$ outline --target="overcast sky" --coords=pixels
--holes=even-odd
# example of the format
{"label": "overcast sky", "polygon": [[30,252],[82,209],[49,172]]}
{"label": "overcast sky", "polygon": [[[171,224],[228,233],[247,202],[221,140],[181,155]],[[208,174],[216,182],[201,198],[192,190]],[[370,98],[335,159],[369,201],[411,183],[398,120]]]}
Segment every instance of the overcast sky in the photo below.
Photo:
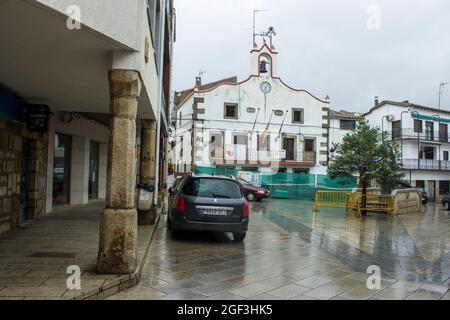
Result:
{"label": "overcast sky", "polygon": [[[268,9],[257,15],[257,31],[263,31],[273,24],[277,33],[274,43],[279,52],[278,63],[278,74],[291,86],[307,90],[320,97],[331,96],[332,108],[356,111],[365,111],[373,105],[373,97],[378,95],[381,99],[404,100],[437,107],[438,101],[439,82],[450,81],[450,1],[446,0],[300,0],[174,0],[177,11],[177,41],[175,45],[174,70],[174,90],[181,90],[192,87],[199,70],[207,71],[202,79],[204,83],[235,75],[242,80],[250,74],[250,51],[252,43],[252,13],[254,9]],[[448,86],[442,97],[441,108],[450,110],[450,91]],[[376,15],[379,7],[380,19]]]}

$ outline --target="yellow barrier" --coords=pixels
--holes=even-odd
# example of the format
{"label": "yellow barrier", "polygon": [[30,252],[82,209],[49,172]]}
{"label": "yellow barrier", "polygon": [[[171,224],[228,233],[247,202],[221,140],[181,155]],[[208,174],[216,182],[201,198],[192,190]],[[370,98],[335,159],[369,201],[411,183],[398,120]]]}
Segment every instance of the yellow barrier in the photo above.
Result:
{"label": "yellow barrier", "polygon": [[342,191],[317,191],[315,197],[314,211],[318,212],[320,207],[332,207],[345,208],[349,212],[354,212],[359,215],[360,215],[363,210],[371,212],[384,212],[389,214],[393,214],[394,208],[394,197],[389,195],[377,195],[369,194],[365,196],[365,207],[363,207],[363,198],[362,193],[358,192],[351,193]]}
{"label": "yellow barrier", "polygon": [[317,191],[315,195],[315,200],[314,211],[319,211],[319,207],[337,207],[346,208],[347,206],[347,201],[348,195],[347,197],[348,192],[346,191]]}

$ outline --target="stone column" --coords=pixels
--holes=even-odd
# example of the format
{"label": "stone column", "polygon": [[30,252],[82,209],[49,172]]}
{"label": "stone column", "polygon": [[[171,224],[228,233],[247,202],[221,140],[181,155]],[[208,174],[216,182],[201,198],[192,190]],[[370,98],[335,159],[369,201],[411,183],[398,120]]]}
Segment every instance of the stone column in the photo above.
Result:
{"label": "stone column", "polygon": [[[156,147],[156,134],[157,126],[155,120],[141,120],[141,147],[140,170],[140,175],[139,177],[140,183],[144,184],[155,185]],[[151,225],[155,223],[157,214],[156,208],[153,204],[151,209],[146,211],[138,211],[138,221],[139,225]]]}
{"label": "stone column", "polygon": [[111,70],[109,76],[111,105],[110,110],[111,115],[107,173],[106,200],[106,207],[103,211],[100,224],[100,234],[99,251],[97,261],[97,273],[130,274],[136,270],[137,262],[137,212],[135,208],[136,167],[135,158],[136,130],[136,121],[139,95],[142,85],[138,72],[129,70]]}

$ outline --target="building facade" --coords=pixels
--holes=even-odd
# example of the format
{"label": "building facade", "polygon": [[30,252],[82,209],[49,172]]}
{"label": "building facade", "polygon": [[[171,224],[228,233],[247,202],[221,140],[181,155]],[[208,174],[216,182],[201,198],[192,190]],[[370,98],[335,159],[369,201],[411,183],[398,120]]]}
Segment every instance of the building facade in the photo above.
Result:
{"label": "building facade", "polygon": [[[153,223],[164,193],[167,162],[168,116],[169,112],[172,47],[174,36],[174,9],[172,0],[100,0],[95,2],[80,0],[7,0],[0,3],[0,36],[2,43],[0,54],[0,232],[8,231],[32,219],[37,219],[50,213],[57,206],[87,204],[90,200],[103,199],[106,204],[101,216],[99,255],[97,271],[107,273],[132,273],[136,267],[137,222],[144,224]],[[156,187],[150,206],[138,208],[137,183]],[[122,239],[122,245],[117,246],[117,239]],[[117,250],[110,250],[113,245]]]}
{"label": "building facade", "polygon": [[328,159],[328,118],[329,102],[328,98],[321,99],[304,90],[292,88],[283,82],[278,73],[278,51],[264,43],[259,47],[255,45],[251,52],[252,69],[251,74],[246,80],[239,82],[235,77],[203,85],[199,76],[194,88],[176,93],[175,104],[177,117],[175,135],[175,160],[178,172],[189,172],[200,166],[213,167],[223,167],[244,170],[268,170],[286,172],[325,173]]}
{"label": "building facade", "polygon": [[431,201],[438,201],[450,191],[450,163],[449,159],[450,145],[448,130],[450,119],[450,112],[416,104],[405,101],[401,102],[391,101],[376,101],[374,107],[364,115],[372,126],[377,126],[387,133],[387,137],[395,141],[400,145],[404,171],[404,180],[413,186],[426,189]]}
{"label": "building facade", "polygon": [[337,111],[329,109],[329,134],[328,132],[329,139],[329,145],[330,157],[332,156],[333,150],[333,145],[341,143],[345,135],[355,129],[358,122],[364,118],[361,113],[354,112],[350,112],[343,110]]}

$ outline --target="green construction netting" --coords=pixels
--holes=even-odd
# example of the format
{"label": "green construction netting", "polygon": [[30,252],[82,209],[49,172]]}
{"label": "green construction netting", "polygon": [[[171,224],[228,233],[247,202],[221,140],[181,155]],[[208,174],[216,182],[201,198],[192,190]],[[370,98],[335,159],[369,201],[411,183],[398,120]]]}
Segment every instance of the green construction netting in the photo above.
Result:
{"label": "green construction netting", "polygon": [[[314,200],[315,184],[315,175],[313,174],[279,172],[274,174],[269,174],[261,173],[261,186],[271,190],[272,197],[279,198],[306,200]],[[317,190],[346,190],[350,191],[356,187],[356,178],[353,177],[332,179],[325,175],[317,175]],[[200,167],[196,167],[196,173],[199,174],[229,175],[237,176],[240,170],[224,168]],[[247,172],[247,170],[241,170]]]}

